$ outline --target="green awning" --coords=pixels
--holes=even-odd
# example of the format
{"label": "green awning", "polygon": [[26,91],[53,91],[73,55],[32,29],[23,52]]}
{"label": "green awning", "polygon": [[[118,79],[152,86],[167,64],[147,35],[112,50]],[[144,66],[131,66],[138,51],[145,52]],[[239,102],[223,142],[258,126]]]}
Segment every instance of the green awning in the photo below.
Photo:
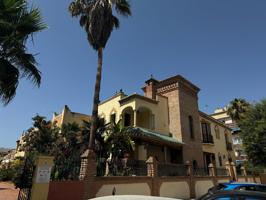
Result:
{"label": "green awning", "polygon": [[178,140],[177,139],[170,136],[165,135],[154,131],[139,127],[134,127],[130,133],[133,138],[139,138],[145,140],[146,142],[157,143],[162,145],[171,146],[177,146],[179,147],[183,145],[184,143]]}

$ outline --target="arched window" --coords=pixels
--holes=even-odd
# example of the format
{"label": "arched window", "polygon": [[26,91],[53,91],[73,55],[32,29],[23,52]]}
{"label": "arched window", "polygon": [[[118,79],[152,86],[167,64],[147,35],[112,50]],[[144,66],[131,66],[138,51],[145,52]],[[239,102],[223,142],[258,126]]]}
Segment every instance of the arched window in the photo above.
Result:
{"label": "arched window", "polygon": [[189,118],[189,122],[190,136],[191,139],[194,139],[194,127],[193,118],[190,114]]}
{"label": "arched window", "polygon": [[114,113],[110,115],[110,123],[115,124],[116,122],[116,113]]}

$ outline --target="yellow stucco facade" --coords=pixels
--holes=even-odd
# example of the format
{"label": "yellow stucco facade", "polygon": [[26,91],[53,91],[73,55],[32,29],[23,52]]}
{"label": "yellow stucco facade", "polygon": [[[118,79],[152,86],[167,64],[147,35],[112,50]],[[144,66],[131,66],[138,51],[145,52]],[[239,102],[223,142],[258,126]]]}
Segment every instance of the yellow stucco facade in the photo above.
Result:
{"label": "yellow stucco facade", "polygon": [[61,113],[60,114],[54,113],[52,118],[52,122],[55,123],[56,123],[57,126],[60,127],[64,124],[71,123],[76,123],[80,126],[84,125],[83,124],[83,121],[85,121],[89,122],[91,118],[89,115],[73,112],[70,110],[68,106],[64,106],[64,107]]}
{"label": "yellow stucco facade", "polygon": [[116,114],[115,115],[115,120],[116,124],[120,119],[125,126],[125,122],[126,114],[130,117],[130,125],[134,127],[140,127],[148,129],[153,130],[162,134],[169,135],[169,124],[168,111],[167,98],[158,95],[155,100],[135,94],[128,96],[127,97],[124,93],[120,93],[109,99],[103,102],[99,106],[99,114],[100,118],[104,118],[107,124],[111,121],[112,115]]}
{"label": "yellow stucco facade", "polygon": [[[223,167],[225,166],[225,162],[229,160],[230,158],[233,162],[235,161],[235,157],[234,153],[232,149],[232,138],[231,129],[226,126],[213,118],[204,113],[200,112],[199,113],[201,125],[201,130],[203,134],[203,127],[202,127],[205,123],[209,125],[210,129],[209,133],[211,134],[211,138],[213,139],[206,142],[203,141],[203,153],[207,154],[209,153],[214,155],[215,156],[212,160],[217,167]],[[206,164],[206,159],[205,162]]]}

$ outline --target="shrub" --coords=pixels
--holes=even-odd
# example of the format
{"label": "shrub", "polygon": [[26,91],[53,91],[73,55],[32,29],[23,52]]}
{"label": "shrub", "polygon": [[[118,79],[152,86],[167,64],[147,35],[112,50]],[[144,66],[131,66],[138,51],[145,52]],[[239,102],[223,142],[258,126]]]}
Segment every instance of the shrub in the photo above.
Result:
{"label": "shrub", "polygon": [[13,178],[15,172],[13,168],[9,168],[5,169],[1,169],[0,172],[0,181],[11,181]]}

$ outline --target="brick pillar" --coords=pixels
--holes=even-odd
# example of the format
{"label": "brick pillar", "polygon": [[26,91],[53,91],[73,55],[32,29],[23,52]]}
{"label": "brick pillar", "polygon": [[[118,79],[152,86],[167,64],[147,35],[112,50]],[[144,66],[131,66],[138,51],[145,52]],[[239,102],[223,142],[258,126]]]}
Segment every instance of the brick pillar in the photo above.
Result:
{"label": "brick pillar", "polygon": [[234,179],[233,180],[237,181],[238,180],[237,173],[236,166],[234,162],[231,162],[231,166],[233,171]]}
{"label": "brick pillar", "polygon": [[155,157],[150,156],[146,162],[147,166],[147,176],[152,177],[151,190],[151,195],[154,196],[160,196],[159,192],[160,190],[160,185],[157,179],[156,179],[158,175],[158,162]]}
{"label": "brick pillar", "polygon": [[216,176],[216,172],[215,167],[211,162],[208,167],[209,169],[209,174],[211,177],[215,177]]}
{"label": "brick pillar", "polygon": [[230,180],[235,181],[236,180],[235,177],[234,171],[232,166],[230,162],[228,161],[227,160],[225,164],[227,171],[228,169],[228,173],[230,177]]}
{"label": "brick pillar", "polygon": [[245,166],[242,166],[241,169],[242,173],[245,178],[245,181],[248,182],[247,174]]}
{"label": "brick pillar", "polygon": [[194,176],[191,162],[190,161],[186,161],[185,166],[186,164],[187,170],[187,174],[189,177],[189,184],[190,194],[190,198],[194,198],[196,197],[195,184]]}
{"label": "brick pillar", "polygon": [[158,175],[158,162],[154,157],[150,156],[146,162],[147,166],[147,176],[153,177],[157,177]]}
{"label": "brick pillar", "polygon": [[87,157],[87,163],[85,175],[84,180],[84,200],[91,199],[89,198],[94,198],[97,191],[95,191],[95,178],[97,174],[97,165],[96,156],[95,151],[87,149],[82,156],[83,158],[86,157]]}
{"label": "brick pillar", "polygon": [[209,174],[212,179],[214,185],[217,185],[218,181],[217,180],[217,176],[216,165],[212,163],[210,163],[208,167],[209,169]]}

